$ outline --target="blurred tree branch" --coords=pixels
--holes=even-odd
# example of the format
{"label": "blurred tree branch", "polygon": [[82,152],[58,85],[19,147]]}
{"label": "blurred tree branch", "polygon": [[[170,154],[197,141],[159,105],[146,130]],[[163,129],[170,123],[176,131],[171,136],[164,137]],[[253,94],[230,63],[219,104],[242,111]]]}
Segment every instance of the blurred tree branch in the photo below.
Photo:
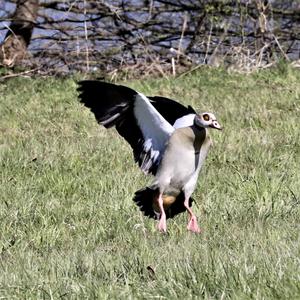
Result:
{"label": "blurred tree branch", "polygon": [[18,0],[15,12],[13,16],[3,43],[1,46],[0,58],[3,65],[9,66],[13,66],[19,62],[25,57],[27,48],[30,42],[34,26],[37,18],[39,5],[39,0]]}
{"label": "blurred tree branch", "polygon": [[[63,1],[48,0],[40,0],[38,10],[32,10],[31,19],[27,20],[27,33],[22,38],[14,39],[20,26],[13,29],[14,17],[6,36],[24,45],[18,58],[24,57],[29,40],[31,40],[30,51],[33,58],[26,62],[53,67],[66,71],[83,70],[87,64],[85,53],[89,53],[88,58],[91,71],[104,70],[108,72],[124,66],[136,64],[140,66],[159,62],[165,67],[170,68],[172,59],[176,58],[176,64],[187,66],[206,63],[211,64],[219,61],[225,64],[235,63],[240,59],[260,66],[291,55],[299,60],[300,46],[300,6],[291,1],[271,0],[243,0],[239,1],[219,0],[70,0]],[[9,3],[27,2],[33,4],[39,2],[32,0],[8,0]],[[18,59],[8,58],[5,62],[14,64]],[[32,28],[35,24],[36,31],[31,39]],[[7,22],[11,17],[11,12],[7,12]],[[35,69],[35,64],[29,66]],[[18,19],[24,21],[24,17]]]}

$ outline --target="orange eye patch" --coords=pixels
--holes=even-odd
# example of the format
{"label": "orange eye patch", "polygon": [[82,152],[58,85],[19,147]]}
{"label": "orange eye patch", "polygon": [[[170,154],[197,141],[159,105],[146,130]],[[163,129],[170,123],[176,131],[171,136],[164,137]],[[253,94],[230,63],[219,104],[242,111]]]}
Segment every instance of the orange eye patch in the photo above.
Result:
{"label": "orange eye patch", "polygon": [[210,119],[208,114],[204,114],[203,117],[203,118],[205,121],[209,121],[209,119]]}

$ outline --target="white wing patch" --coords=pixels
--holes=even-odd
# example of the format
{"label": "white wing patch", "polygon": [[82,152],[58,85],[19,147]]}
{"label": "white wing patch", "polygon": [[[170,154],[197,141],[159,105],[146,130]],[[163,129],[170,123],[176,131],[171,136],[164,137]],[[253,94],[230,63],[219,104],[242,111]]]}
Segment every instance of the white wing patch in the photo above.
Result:
{"label": "white wing patch", "polygon": [[161,114],[157,111],[146,96],[138,92],[134,104],[134,114],[137,121],[139,127],[142,133],[144,138],[143,151],[141,155],[142,160],[140,168],[146,173],[148,173],[150,168],[154,165],[160,164],[159,163],[166,147],[166,144],[174,130],[175,130],[173,126],[165,120]]}
{"label": "white wing patch", "polygon": [[192,126],[194,123],[195,114],[190,114],[186,115],[176,120],[176,121],[173,126],[176,129],[186,127]]}

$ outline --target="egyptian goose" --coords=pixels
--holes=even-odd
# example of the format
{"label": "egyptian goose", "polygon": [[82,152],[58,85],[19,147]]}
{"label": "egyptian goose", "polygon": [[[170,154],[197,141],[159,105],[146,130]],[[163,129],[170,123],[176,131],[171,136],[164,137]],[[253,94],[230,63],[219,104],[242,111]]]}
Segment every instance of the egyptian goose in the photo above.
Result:
{"label": "egyptian goose", "polygon": [[193,232],[200,232],[196,217],[191,208],[193,200],[191,196],[195,188],[199,173],[208,152],[211,142],[207,128],[222,129],[213,113],[208,112],[197,114],[190,106],[186,107],[175,101],[164,97],[148,97],[128,87],[95,80],[79,81],[79,100],[93,112],[97,121],[106,128],[115,127],[119,134],[129,143],[133,150],[134,158],[143,172],[147,174],[151,173],[156,177],[150,186],[137,191],[133,199],[146,216],[159,220],[158,225],[159,231],[166,232],[166,219],[171,218],[182,212],[187,211],[189,216],[187,228]]}

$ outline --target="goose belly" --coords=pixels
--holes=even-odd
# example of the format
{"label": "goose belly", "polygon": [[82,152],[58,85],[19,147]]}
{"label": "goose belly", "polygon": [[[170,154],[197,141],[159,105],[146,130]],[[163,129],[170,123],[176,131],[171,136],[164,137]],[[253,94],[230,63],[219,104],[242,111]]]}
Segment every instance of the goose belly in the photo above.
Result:
{"label": "goose belly", "polygon": [[172,152],[167,154],[169,155],[163,159],[162,165],[156,176],[156,181],[162,190],[176,189],[181,190],[184,185],[185,185],[195,172],[197,167],[198,157],[193,150],[188,151],[184,148],[182,152],[177,147],[176,151],[172,151]]}
{"label": "goose belly", "polygon": [[181,189],[189,180],[195,172],[197,167],[197,157],[194,152],[193,152],[188,155],[185,152],[185,156],[181,159],[178,160],[174,162],[172,173],[168,176],[170,176],[170,186],[175,188],[179,188]]}

